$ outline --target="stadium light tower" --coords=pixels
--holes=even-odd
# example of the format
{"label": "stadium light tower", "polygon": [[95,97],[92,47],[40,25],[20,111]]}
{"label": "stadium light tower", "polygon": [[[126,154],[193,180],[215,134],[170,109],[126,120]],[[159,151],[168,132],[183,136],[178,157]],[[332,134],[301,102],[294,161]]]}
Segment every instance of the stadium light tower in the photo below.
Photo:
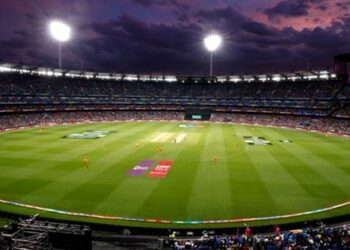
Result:
{"label": "stadium light tower", "polygon": [[49,29],[52,37],[56,40],[58,41],[59,49],[58,64],[60,69],[62,69],[62,43],[66,42],[70,39],[71,33],[71,28],[66,24],[60,21],[51,21],[49,25]]}
{"label": "stadium light tower", "polygon": [[206,48],[210,53],[210,76],[214,75],[213,74],[213,55],[215,51],[219,48],[222,42],[222,37],[216,34],[211,34],[213,35],[209,35],[204,39],[204,43]]}

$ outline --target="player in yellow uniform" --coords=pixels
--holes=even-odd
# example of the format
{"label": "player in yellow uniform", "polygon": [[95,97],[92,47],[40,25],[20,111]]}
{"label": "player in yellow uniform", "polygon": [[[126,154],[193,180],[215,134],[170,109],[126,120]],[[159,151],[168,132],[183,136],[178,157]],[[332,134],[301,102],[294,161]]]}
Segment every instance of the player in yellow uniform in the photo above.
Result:
{"label": "player in yellow uniform", "polygon": [[218,156],[214,156],[213,159],[214,163],[216,164],[218,162],[219,158]]}
{"label": "player in yellow uniform", "polygon": [[83,163],[85,168],[87,169],[89,166],[89,162],[87,158],[84,158]]}

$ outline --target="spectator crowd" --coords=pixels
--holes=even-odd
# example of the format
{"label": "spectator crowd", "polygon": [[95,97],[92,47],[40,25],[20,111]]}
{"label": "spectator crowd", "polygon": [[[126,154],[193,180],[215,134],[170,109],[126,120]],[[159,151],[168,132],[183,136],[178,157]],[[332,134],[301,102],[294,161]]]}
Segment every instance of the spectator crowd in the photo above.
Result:
{"label": "spectator crowd", "polygon": [[287,112],[298,115],[307,115],[326,116],[331,113],[335,97],[340,91],[345,100],[348,91],[343,90],[343,82],[337,79],[319,80],[306,80],[274,82],[270,81],[264,82],[255,81],[251,82],[209,83],[205,80],[180,82],[148,81],[129,81],[123,80],[117,81],[90,79],[38,76],[34,75],[8,74],[2,73],[0,77],[0,111],[4,112],[4,107],[14,110],[29,105],[55,105],[59,107],[63,105],[159,105],[166,106],[170,105],[185,106],[206,106],[212,108],[233,108],[249,112],[273,112],[279,114]]}
{"label": "spectator crowd", "polygon": [[[275,82],[271,81],[263,82],[255,81],[251,82],[209,83],[205,80],[180,82],[148,81],[129,81],[123,80],[117,81],[60,77],[47,77],[43,76],[9,73],[0,73],[0,129],[39,125],[47,123],[63,123],[87,121],[103,121],[137,119],[146,120],[183,120],[183,112],[188,109],[199,108],[210,110],[214,113],[211,121],[220,121],[246,123],[257,123],[265,125],[297,127],[349,135],[349,127],[350,110],[349,106],[350,98],[350,86],[344,86],[344,82],[336,79],[327,79],[287,81]],[[340,118],[334,120],[330,116]]]}
{"label": "spectator crowd", "polygon": [[307,228],[298,230],[284,231],[282,232],[278,230],[271,234],[252,235],[250,229],[243,234],[239,234],[230,236],[220,236],[216,235],[212,236],[204,235],[198,239],[178,239],[174,238],[170,240],[174,250],[185,249],[228,249],[237,250],[241,249],[252,250],[350,250],[350,224],[346,224],[340,226],[328,227],[323,225],[317,228]]}
{"label": "spectator crowd", "polygon": [[[50,112],[30,113],[8,114],[0,115],[0,130],[40,125],[69,123],[84,122],[121,121],[132,120],[175,120],[179,121],[184,119],[184,112],[172,111],[77,111],[72,112]],[[297,116],[264,114],[249,114],[227,113],[214,113],[211,117],[212,122],[244,123],[249,124],[256,124],[282,127],[301,128],[311,130],[315,130],[323,132],[327,132],[350,136],[350,120],[345,119],[325,118],[301,117]]]}
{"label": "spectator crowd", "polygon": [[14,114],[0,115],[0,130],[11,129],[22,127],[29,127],[38,125],[43,126],[51,124],[75,123],[80,122],[92,122],[115,121],[138,120],[179,120],[183,119],[183,115],[179,112],[156,112],[128,111],[122,111],[118,112],[114,111],[105,111],[97,112],[84,111],[80,112],[50,112],[32,113]]}
{"label": "spectator crowd", "polygon": [[326,118],[320,118],[300,116],[273,115],[265,114],[239,114],[233,113],[229,114],[225,113],[217,113],[212,116],[212,121],[223,122],[243,123],[252,124],[269,125],[271,126],[282,127],[299,128],[311,130],[317,130],[317,131],[334,133],[344,135],[350,135],[350,120],[346,119]]}

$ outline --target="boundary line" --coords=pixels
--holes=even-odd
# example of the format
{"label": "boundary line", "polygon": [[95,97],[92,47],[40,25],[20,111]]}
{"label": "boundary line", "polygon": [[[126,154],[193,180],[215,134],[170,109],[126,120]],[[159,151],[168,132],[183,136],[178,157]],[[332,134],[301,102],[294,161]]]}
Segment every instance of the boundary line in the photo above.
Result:
{"label": "boundary line", "polygon": [[0,203],[3,204],[9,205],[41,211],[72,216],[84,217],[91,218],[107,220],[120,221],[146,222],[150,223],[173,224],[182,224],[186,225],[203,224],[220,224],[229,223],[248,222],[257,221],[272,220],[290,218],[320,213],[348,206],[350,205],[350,201],[349,201],[332,206],[324,208],[317,209],[304,212],[294,213],[282,215],[270,216],[259,217],[241,218],[223,219],[217,220],[172,220],[160,219],[138,218],[127,217],[104,215],[93,214],[87,213],[73,212],[55,209],[51,208],[47,208],[23,203],[0,199]]}

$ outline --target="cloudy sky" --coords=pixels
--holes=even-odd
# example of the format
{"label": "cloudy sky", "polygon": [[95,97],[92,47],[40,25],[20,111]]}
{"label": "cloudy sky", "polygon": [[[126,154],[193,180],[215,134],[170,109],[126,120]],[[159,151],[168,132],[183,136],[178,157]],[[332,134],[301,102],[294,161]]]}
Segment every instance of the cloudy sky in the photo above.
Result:
{"label": "cloudy sky", "polygon": [[0,61],[5,62],[30,64],[55,67],[57,63],[58,47],[48,33],[48,21],[59,18],[73,26],[73,38],[63,47],[64,67],[133,73],[207,74],[209,57],[203,45],[203,37],[210,32],[220,33],[224,40],[223,45],[215,56],[215,73],[220,74],[243,73],[261,73],[313,69],[327,69],[331,67],[333,54],[350,52],[350,0],[73,0],[0,0]]}

